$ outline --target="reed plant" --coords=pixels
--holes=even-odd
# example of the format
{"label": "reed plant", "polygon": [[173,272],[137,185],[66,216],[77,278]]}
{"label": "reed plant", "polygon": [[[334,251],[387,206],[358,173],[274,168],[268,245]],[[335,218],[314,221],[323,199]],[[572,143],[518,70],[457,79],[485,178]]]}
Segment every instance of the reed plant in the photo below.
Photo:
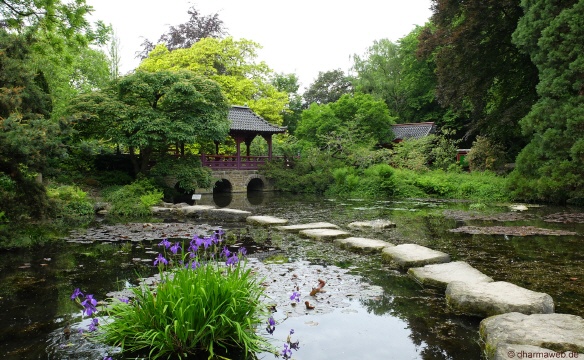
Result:
{"label": "reed plant", "polygon": [[255,353],[273,350],[267,340],[257,332],[267,316],[267,310],[259,301],[264,295],[264,289],[242,259],[244,252],[231,253],[225,246],[220,254],[213,249],[219,249],[220,233],[210,237],[193,239],[185,252],[179,243],[172,244],[166,240],[161,243],[165,251],[159,255],[155,261],[160,270],[160,281],[153,287],[143,285],[133,289],[134,297],[127,301],[114,301],[108,311],[108,321],[103,324],[99,336],[102,341],[122,348],[131,353],[147,354],[151,359],[168,358],[225,358],[242,352],[253,357]]}

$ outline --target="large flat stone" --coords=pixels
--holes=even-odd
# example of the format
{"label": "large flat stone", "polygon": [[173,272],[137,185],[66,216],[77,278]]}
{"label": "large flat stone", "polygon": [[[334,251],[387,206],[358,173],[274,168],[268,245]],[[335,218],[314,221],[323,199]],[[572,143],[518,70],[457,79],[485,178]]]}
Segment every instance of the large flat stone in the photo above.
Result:
{"label": "large flat stone", "polygon": [[246,221],[251,224],[258,225],[270,226],[271,225],[284,225],[288,223],[288,220],[275,217],[271,216],[250,216],[246,218]]}
{"label": "large flat stone", "polygon": [[335,229],[308,229],[304,230],[300,230],[299,234],[306,237],[318,240],[333,240],[339,238],[345,238],[350,236],[350,233],[341,230]]}
{"label": "large flat stone", "polygon": [[504,344],[527,345],[539,347],[559,352],[584,353],[584,319],[576,315],[562,314],[535,314],[527,315],[514,312],[493,316],[482,320],[480,324],[480,335],[483,341],[485,352],[488,359],[495,359],[498,347]]}
{"label": "large flat stone", "polygon": [[376,219],[378,220],[364,221],[353,222],[349,224],[348,223],[348,227],[353,228],[363,228],[380,229],[395,228],[396,224],[388,220]]}
{"label": "large flat stone", "polygon": [[245,219],[252,214],[251,212],[243,210],[227,208],[214,208],[204,212],[209,216],[223,220],[233,220],[240,221]]}
{"label": "large flat stone", "polygon": [[418,267],[430,264],[446,263],[450,261],[450,256],[446,253],[430,249],[426,247],[415,244],[402,244],[394,247],[389,247],[382,250],[382,260],[387,263],[395,265],[400,268],[405,268]]}
{"label": "large flat stone", "polygon": [[584,354],[580,353],[580,354],[569,351],[570,352],[558,352],[540,347],[528,345],[510,344],[501,344],[497,346],[493,360],[506,360],[529,359],[551,359],[555,358],[560,359],[575,359],[577,358],[584,359]]}
{"label": "large flat stone", "polygon": [[549,314],[554,312],[554,303],[551,296],[544,293],[532,291],[508,282],[472,283],[466,283],[457,281],[453,281],[448,284],[446,291],[446,299],[447,303],[454,311],[468,315],[472,315],[484,317],[512,312],[519,312],[525,314]]}
{"label": "large flat stone", "polygon": [[291,225],[281,226],[277,226],[276,229],[284,231],[294,232],[298,232],[302,230],[313,229],[336,229],[340,228],[336,225],[331,223],[325,222],[314,222],[316,223],[311,223]]}
{"label": "large flat stone", "polygon": [[460,261],[447,263],[427,265],[423,267],[411,268],[407,271],[413,278],[421,284],[427,286],[432,286],[444,288],[452,281],[459,281],[471,283],[484,282],[491,282],[494,280],[466,263],[467,262]]}
{"label": "large flat stone", "polygon": [[336,239],[335,238],[334,243],[342,248],[358,252],[370,253],[374,252],[378,252],[387,247],[394,247],[395,245],[388,242],[382,240],[365,238],[357,237],[348,237],[350,238]]}

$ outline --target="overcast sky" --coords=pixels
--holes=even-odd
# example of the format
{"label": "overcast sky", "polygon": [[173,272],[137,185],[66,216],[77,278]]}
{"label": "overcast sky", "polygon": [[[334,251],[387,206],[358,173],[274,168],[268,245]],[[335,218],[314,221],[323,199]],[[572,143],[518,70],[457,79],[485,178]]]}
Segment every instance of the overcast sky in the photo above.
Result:
{"label": "overcast sky", "polygon": [[188,9],[193,4],[204,16],[216,12],[224,23],[229,35],[237,39],[245,38],[259,43],[263,48],[259,54],[259,60],[263,60],[275,71],[281,73],[296,73],[300,78],[301,90],[312,83],[320,71],[340,69],[347,72],[352,64],[351,55],[363,54],[373,41],[385,38],[396,41],[409,33],[417,25],[424,25],[431,15],[430,8],[431,0],[366,0],[353,1],[313,0],[279,1],[273,0],[99,0],[86,0],[95,9],[93,19],[99,19],[112,26],[121,44],[121,74],[135,69],[139,63],[134,54],[141,49],[140,45],[145,37],[154,42],[172,25],[178,25],[189,20]]}

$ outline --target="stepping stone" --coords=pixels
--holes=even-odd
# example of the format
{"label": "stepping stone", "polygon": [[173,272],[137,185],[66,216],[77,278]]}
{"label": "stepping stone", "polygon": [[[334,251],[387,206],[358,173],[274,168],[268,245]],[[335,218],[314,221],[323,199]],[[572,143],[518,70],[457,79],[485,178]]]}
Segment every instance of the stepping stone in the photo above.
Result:
{"label": "stepping stone", "polygon": [[423,267],[411,268],[407,271],[411,276],[422,285],[427,286],[433,286],[445,289],[450,282],[455,281],[459,281],[471,283],[486,282],[491,282],[494,280],[466,263],[466,262],[461,261],[447,263],[428,265]]}
{"label": "stepping stone", "polygon": [[[584,353],[584,319],[576,315],[562,314],[535,314],[529,315],[513,312],[490,317],[481,321],[479,330],[487,358],[494,359],[499,346],[510,345],[527,345],[539,347],[559,352]],[[528,358],[527,354],[522,358]]]}
{"label": "stepping stone", "polygon": [[306,237],[318,240],[331,240],[339,238],[345,238],[350,236],[350,233],[341,230],[335,229],[308,229],[304,230],[300,230],[299,234]]}
{"label": "stepping stone", "polygon": [[484,317],[500,314],[515,312],[526,314],[550,314],[554,312],[554,303],[551,296],[547,294],[529,290],[511,283],[501,281],[486,283],[467,283],[454,281],[448,284],[446,291],[446,300],[448,305],[455,311],[459,313]]}
{"label": "stepping stone", "polygon": [[339,239],[335,239],[334,243],[344,249],[360,252],[370,253],[374,252],[378,252],[387,247],[394,247],[394,244],[389,243],[382,240],[363,238],[357,237],[348,237],[350,238]]}
{"label": "stepping stone", "polygon": [[271,216],[249,216],[246,220],[248,223],[256,225],[267,225],[265,226],[274,225],[283,225],[288,223],[288,220],[275,217]]}
{"label": "stepping stone", "polygon": [[528,345],[510,344],[501,344],[496,349],[493,360],[515,360],[519,358],[519,356],[524,359],[528,359],[561,358],[565,359],[580,358],[580,359],[584,358],[584,354],[580,353],[580,354],[569,351],[570,352],[558,352],[540,347]]}
{"label": "stepping stone", "polygon": [[450,256],[446,253],[430,249],[426,247],[415,244],[402,244],[394,247],[389,247],[382,250],[382,260],[387,263],[394,264],[401,268],[405,268],[418,267],[430,264],[434,264],[450,262]]}
{"label": "stepping stone", "polygon": [[282,226],[277,226],[276,229],[284,231],[297,232],[302,231],[300,230],[315,229],[336,229],[340,228],[336,225],[331,223],[325,222],[317,222],[313,223],[302,224]]}
{"label": "stepping stone", "polygon": [[242,210],[226,208],[214,208],[204,212],[216,218],[219,218],[223,220],[229,219],[238,220],[242,220],[246,218],[251,215],[251,212]]}
{"label": "stepping stone", "polygon": [[353,228],[365,228],[380,229],[395,228],[396,224],[390,221],[386,220],[376,219],[378,220],[353,222],[348,225],[348,227]]}

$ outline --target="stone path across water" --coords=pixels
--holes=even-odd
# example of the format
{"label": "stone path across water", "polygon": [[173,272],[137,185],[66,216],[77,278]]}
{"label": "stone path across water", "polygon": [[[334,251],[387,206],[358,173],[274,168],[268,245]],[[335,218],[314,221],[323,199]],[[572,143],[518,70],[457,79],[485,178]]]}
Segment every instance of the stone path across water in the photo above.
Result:
{"label": "stone path across water", "polygon": [[[575,315],[561,314],[554,314],[554,301],[548,294],[536,292],[505,282],[496,282],[491,278],[463,261],[451,262],[448,254],[414,244],[394,245],[382,240],[354,237],[333,224],[327,223],[312,223],[275,227],[282,231],[299,231],[300,235],[320,240],[333,240],[336,245],[348,250],[367,253],[381,252],[383,261],[400,267],[422,285],[436,286],[446,290],[447,304],[455,312],[487,318],[481,322],[480,332],[488,359],[498,360],[516,358],[517,354],[543,354],[548,353],[554,357],[562,356],[561,352],[566,352],[564,357],[583,357],[584,343],[584,319]],[[355,230],[374,227],[359,223],[349,227]]]}

